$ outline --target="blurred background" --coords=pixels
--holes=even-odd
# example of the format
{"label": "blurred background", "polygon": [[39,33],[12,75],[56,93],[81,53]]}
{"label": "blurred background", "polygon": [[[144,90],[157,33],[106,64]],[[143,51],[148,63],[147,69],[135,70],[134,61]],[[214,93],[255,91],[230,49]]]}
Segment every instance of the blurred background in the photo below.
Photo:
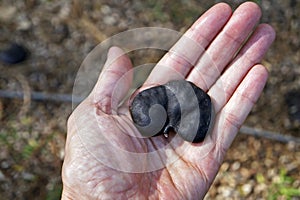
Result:
{"label": "blurred background", "polygon": [[[60,173],[64,155],[64,146],[66,134],[66,121],[72,110],[72,105],[69,101],[77,71],[83,60],[92,49],[103,40],[122,31],[145,26],[163,27],[183,32],[206,10],[214,4],[221,1],[214,0],[181,0],[177,1],[157,0],[91,0],[87,1],[73,0],[0,0],[0,143],[0,199],[60,199],[62,186]],[[241,130],[231,147],[212,187],[205,199],[300,199],[300,147],[299,143],[300,117],[300,32],[300,2],[296,0],[262,0],[256,1],[263,10],[262,22],[271,24],[277,32],[277,37],[263,62],[271,74],[261,97],[246,121],[246,126],[261,133],[280,134],[287,137],[282,140],[246,135]],[[151,50],[130,52],[134,65],[157,61],[162,56],[162,52]],[[234,9],[244,1],[238,0],[227,1]],[[47,94],[66,94],[59,96],[47,96]]]}

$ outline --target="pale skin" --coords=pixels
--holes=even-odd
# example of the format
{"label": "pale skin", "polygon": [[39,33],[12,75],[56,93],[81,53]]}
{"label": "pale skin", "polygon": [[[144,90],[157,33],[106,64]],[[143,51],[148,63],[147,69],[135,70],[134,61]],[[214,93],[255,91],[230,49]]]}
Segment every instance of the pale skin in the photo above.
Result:
{"label": "pale skin", "polygon": [[[113,47],[109,50],[105,66],[92,92],[74,111],[68,121],[68,131],[65,150],[65,157],[62,172],[63,188],[62,199],[200,199],[204,197],[212,183],[223,161],[226,152],[230,146],[242,124],[260,95],[267,80],[268,74],[267,69],[260,63],[264,55],[275,38],[274,30],[268,24],[259,24],[261,13],[260,9],[255,3],[245,2],[233,12],[227,4],[221,3],[214,6],[206,12],[186,31],[185,35],[204,48],[215,65],[211,67],[201,51],[185,44],[184,40],[178,41],[172,49],[172,53],[168,53],[163,57],[147,79],[142,89],[154,85],[162,84],[175,78],[179,75],[192,82],[207,92],[212,98],[216,114],[213,130],[203,143],[193,144],[176,139],[180,144],[167,152],[164,158],[168,159],[176,155],[180,149],[187,149],[177,160],[157,170],[136,173],[128,172],[128,169],[133,169],[140,164],[147,168],[147,162],[140,161],[132,162],[115,151],[116,146],[135,153],[153,151],[160,148],[170,140],[160,136],[146,139],[138,137],[139,133],[133,125],[129,112],[128,103],[118,106],[120,102],[127,93],[130,87],[132,79],[132,65],[126,54],[118,47]],[[116,160],[116,167],[123,163],[125,167],[123,171],[107,165],[108,160]],[[184,55],[195,62],[191,64],[183,59],[180,55]],[[126,78],[116,88],[117,81],[126,74]],[[105,144],[102,139],[108,139]]]}

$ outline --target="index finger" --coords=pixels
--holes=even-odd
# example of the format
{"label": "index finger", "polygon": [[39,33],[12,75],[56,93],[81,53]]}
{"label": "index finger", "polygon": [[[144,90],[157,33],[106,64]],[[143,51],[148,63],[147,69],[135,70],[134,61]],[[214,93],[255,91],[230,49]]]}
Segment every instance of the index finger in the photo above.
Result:
{"label": "index finger", "polygon": [[214,6],[204,13],[186,32],[176,43],[165,55],[157,64],[145,82],[144,86],[150,85],[163,84],[171,80],[178,79],[185,77],[209,44],[223,27],[226,23],[230,17],[232,12],[230,7],[224,3],[219,3]]}

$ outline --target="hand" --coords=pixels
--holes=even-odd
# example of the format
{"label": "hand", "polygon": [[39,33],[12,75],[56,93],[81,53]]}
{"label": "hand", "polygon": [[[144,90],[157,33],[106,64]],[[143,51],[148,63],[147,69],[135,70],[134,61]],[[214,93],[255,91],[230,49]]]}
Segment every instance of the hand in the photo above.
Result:
{"label": "hand", "polygon": [[[130,60],[120,48],[113,47],[109,50],[106,63],[97,83],[89,97],[82,102],[71,115],[68,121],[68,132],[65,153],[65,158],[62,171],[63,189],[62,199],[126,199],[130,198],[141,199],[199,199],[204,197],[215,177],[226,153],[242,124],[260,95],[266,82],[268,73],[265,67],[259,63],[274,39],[275,33],[269,25],[263,24],[256,26],[262,13],[256,4],[248,2],[243,4],[233,13],[228,5],[223,3],[217,4],[201,16],[175,45],[160,61],[150,74],[143,87],[165,83],[168,79],[172,80],[179,75],[184,77],[206,91],[212,98],[216,114],[215,124],[212,133],[201,143],[193,144],[179,140],[165,148],[169,141],[162,136],[150,138],[140,138],[139,134],[132,122],[128,109],[128,104],[117,107],[130,88],[132,75],[130,71],[132,67]],[[205,53],[189,43],[185,43],[185,37],[192,39],[205,49]],[[194,63],[186,62],[181,56],[190,58]],[[210,61],[215,64],[212,68]]]}

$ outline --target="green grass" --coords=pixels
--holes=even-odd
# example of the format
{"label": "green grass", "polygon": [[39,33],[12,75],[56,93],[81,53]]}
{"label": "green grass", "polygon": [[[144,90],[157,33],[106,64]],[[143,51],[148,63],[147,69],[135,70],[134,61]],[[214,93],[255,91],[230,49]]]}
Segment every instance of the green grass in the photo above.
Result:
{"label": "green grass", "polygon": [[275,200],[283,197],[288,200],[293,198],[294,197],[300,197],[300,190],[299,188],[295,188],[293,187],[293,183],[294,181],[292,177],[288,176],[286,170],[282,169],[281,168],[279,175],[279,179],[275,182],[273,182],[269,190],[268,200]]}

